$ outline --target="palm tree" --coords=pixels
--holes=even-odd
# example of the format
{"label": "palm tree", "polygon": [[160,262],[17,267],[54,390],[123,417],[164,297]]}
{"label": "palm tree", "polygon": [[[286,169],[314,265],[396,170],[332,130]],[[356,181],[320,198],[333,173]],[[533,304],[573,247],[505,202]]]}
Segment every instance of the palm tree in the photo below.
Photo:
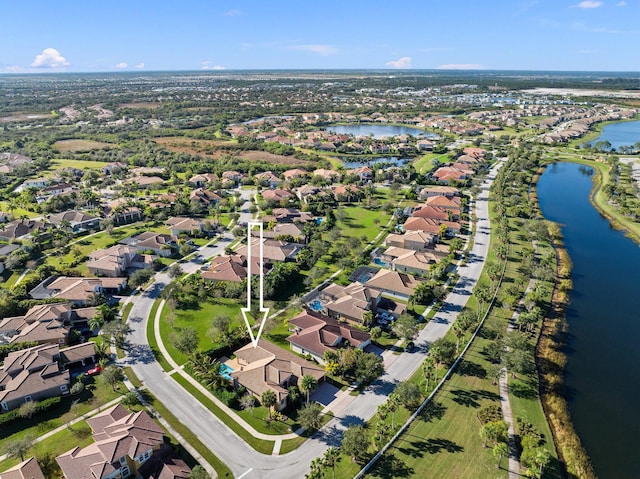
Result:
{"label": "palm tree", "polygon": [[94,316],[89,319],[88,324],[89,327],[93,333],[98,330],[104,325],[104,321],[101,315],[99,314],[95,314]]}
{"label": "palm tree", "polygon": [[202,382],[207,387],[216,390],[221,388],[226,384],[226,380],[220,373],[221,363],[210,356],[198,350],[192,357],[190,361],[196,378]]}
{"label": "palm tree", "polygon": [[429,393],[429,386],[430,378],[434,375],[435,363],[434,359],[430,354],[424,361],[422,365],[422,370],[426,380],[426,392]]}
{"label": "palm tree", "polygon": [[302,392],[306,394],[306,399],[307,405],[309,402],[310,394],[317,388],[318,382],[316,378],[312,376],[307,374],[308,375],[304,375],[300,383],[299,388]]}
{"label": "palm tree", "polygon": [[322,479],[324,476],[323,468],[324,466],[322,458],[316,458],[311,461],[310,466],[310,472],[305,475],[305,479]]}
{"label": "palm tree", "polygon": [[498,459],[498,463],[497,466],[500,470],[501,466],[501,462],[503,457],[508,454],[508,447],[506,443],[504,442],[499,442],[494,446],[493,451],[493,455]]}
{"label": "palm tree", "polygon": [[400,406],[401,402],[398,396],[394,393],[392,393],[388,398],[387,403],[386,401],[387,407],[387,409],[391,412],[392,416],[392,430],[396,429],[395,428],[395,413]]}
{"label": "palm tree", "polygon": [[322,458],[323,466],[332,468],[333,479],[335,479],[335,466],[341,459],[340,453],[338,448],[333,447],[329,447],[325,452]]}
{"label": "palm tree", "polygon": [[277,398],[275,392],[269,389],[263,392],[261,396],[261,402],[264,407],[268,408],[268,419],[271,419],[271,414],[272,408],[277,404]]}

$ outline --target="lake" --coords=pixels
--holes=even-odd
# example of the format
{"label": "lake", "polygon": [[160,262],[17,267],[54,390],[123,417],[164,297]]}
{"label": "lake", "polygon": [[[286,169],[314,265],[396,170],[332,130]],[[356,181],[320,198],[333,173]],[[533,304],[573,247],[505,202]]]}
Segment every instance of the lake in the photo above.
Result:
{"label": "lake", "polygon": [[383,138],[402,135],[410,135],[436,139],[440,137],[436,134],[417,128],[410,127],[389,125],[363,123],[365,124],[343,125],[330,125],[325,128],[328,130],[340,134],[348,134],[356,136],[368,136],[373,135],[374,138]]}
{"label": "lake", "polygon": [[412,158],[399,158],[394,156],[392,157],[375,157],[377,158],[365,157],[359,158],[346,160],[340,157],[342,163],[345,168],[350,169],[357,168],[364,165],[372,166],[384,163],[393,166],[403,166],[413,160]]}
{"label": "lake", "polygon": [[633,146],[635,142],[640,142],[640,121],[630,121],[628,122],[619,122],[610,124],[604,127],[600,136],[591,144],[601,141],[609,141],[613,148],[617,149],[623,146]]}
{"label": "lake", "polygon": [[576,430],[592,460],[596,472],[600,478],[637,478],[640,470],[640,435],[640,410],[637,405],[640,392],[640,350],[637,343],[640,338],[640,317],[636,300],[639,290],[637,279],[640,268],[640,248],[621,232],[612,228],[607,220],[598,213],[588,200],[593,181],[589,167],[571,163],[558,163],[548,166],[539,181],[537,189],[541,209],[545,217],[562,225],[565,244],[573,264],[572,274],[573,288],[567,314],[569,329],[568,360],[565,377],[570,411]]}

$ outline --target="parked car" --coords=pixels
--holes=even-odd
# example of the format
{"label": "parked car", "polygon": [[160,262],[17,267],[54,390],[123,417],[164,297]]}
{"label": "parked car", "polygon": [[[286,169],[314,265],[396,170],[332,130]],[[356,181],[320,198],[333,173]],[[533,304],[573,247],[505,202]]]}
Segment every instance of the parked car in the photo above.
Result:
{"label": "parked car", "polygon": [[92,376],[100,373],[103,369],[101,366],[98,365],[94,368],[90,369],[87,371],[87,375]]}

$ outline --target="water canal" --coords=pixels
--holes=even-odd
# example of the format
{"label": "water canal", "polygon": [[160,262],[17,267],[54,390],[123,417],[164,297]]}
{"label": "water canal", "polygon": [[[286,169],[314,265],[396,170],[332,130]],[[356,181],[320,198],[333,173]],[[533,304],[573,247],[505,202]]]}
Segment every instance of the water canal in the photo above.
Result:
{"label": "water canal", "polygon": [[610,226],[608,220],[601,216],[589,201],[593,171],[588,167],[571,163],[558,163],[548,166],[537,184],[541,210],[546,218],[562,224],[565,244],[572,261],[573,289],[567,315],[570,336],[565,380],[567,385],[569,406],[575,428],[592,460],[596,472],[600,478],[637,478],[640,470],[640,409],[637,402],[640,396],[640,318],[638,303],[640,296],[640,249],[637,244]]}

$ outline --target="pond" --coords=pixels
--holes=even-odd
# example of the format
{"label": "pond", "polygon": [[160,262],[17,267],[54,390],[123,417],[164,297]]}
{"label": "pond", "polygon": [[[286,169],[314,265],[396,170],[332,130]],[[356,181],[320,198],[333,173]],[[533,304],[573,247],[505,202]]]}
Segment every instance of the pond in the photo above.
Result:
{"label": "pond", "polygon": [[637,342],[640,337],[640,323],[636,298],[638,294],[638,273],[640,269],[640,247],[621,232],[612,228],[608,220],[599,214],[589,201],[593,175],[590,167],[572,163],[556,163],[547,167],[536,188],[544,217],[561,224],[565,244],[573,265],[572,272],[573,288],[566,314],[569,327],[568,361],[565,378],[569,406],[574,426],[593,463],[597,476],[604,478],[636,478],[640,469],[640,457],[638,453],[640,424],[640,410],[636,402],[640,396],[640,349]]}
{"label": "pond", "polygon": [[417,128],[412,127],[378,124],[362,123],[364,124],[344,125],[330,125],[325,128],[328,130],[340,134],[348,134],[356,136],[372,136],[377,139],[403,135],[412,135],[418,137],[436,139],[440,137],[436,134]]}
{"label": "pond", "polygon": [[350,157],[349,159],[341,158],[340,159],[345,168],[350,169],[366,165],[370,166],[382,164],[387,164],[391,166],[403,166],[413,161],[411,158],[400,158],[393,156],[391,157],[377,157],[373,158],[369,157]]}
{"label": "pond", "polygon": [[600,136],[591,144],[595,144],[599,141],[607,141],[617,150],[621,147],[627,146],[632,147],[635,143],[640,142],[640,121],[632,121],[628,122],[619,122],[610,124],[604,127]]}

